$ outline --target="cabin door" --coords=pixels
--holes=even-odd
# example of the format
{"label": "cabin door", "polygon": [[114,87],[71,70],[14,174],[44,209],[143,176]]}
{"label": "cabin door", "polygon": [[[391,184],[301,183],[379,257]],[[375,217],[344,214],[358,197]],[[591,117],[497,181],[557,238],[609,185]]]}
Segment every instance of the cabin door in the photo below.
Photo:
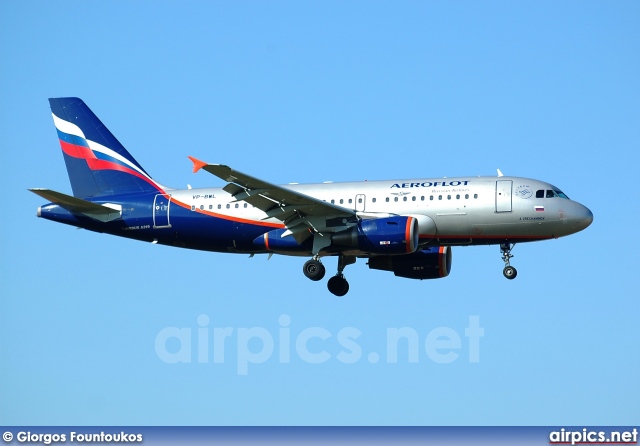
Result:
{"label": "cabin door", "polygon": [[153,228],[167,228],[171,227],[169,219],[169,211],[170,205],[171,195],[165,194],[159,194],[155,196],[153,208]]}
{"label": "cabin door", "polygon": [[512,180],[497,180],[496,185],[495,200],[496,212],[512,212]]}

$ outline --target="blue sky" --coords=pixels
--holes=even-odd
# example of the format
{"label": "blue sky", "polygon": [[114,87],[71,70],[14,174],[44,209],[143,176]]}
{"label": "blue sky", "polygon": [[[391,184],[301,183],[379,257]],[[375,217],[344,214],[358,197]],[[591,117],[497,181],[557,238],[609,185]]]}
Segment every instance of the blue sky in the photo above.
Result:
{"label": "blue sky", "polygon": [[[640,3],[628,1],[506,2],[53,2],[5,1],[0,3],[0,170],[0,184],[6,193],[0,235],[0,424],[47,425],[525,425],[638,424],[640,411],[640,340],[636,226],[640,216],[635,202],[640,141]],[[345,270],[352,289],[345,298],[336,298],[301,274],[302,258],[237,256],[181,250],[110,237],[37,219],[34,212],[44,201],[26,190],[31,186],[71,192],[46,98],[60,96],[81,96],[155,180],[173,187],[223,185],[205,172],[193,176],[187,155],[230,166],[275,183],[481,175],[497,172],[549,181],[592,210],[596,218],[589,229],[565,239],[516,246],[513,262],[520,272],[514,281],[504,280],[498,246],[454,248],[453,271],[447,279],[414,282],[369,269],[362,260]],[[190,362],[168,363],[155,346],[159,336],[191,333]],[[418,362],[410,362],[406,343],[399,346],[397,363],[387,362],[387,331],[404,327],[419,338]],[[435,332],[460,340],[454,361],[445,364],[423,347]],[[296,339],[306,333],[330,335],[309,341],[310,353],[327,352],[329,359],[316,365],[296,350]],[[215,329],[232,328],[221,363],[214,362],[212,346]],[[361,353],[344,362],[340,333],[361,333],[355,341]],[[467,329],[475,319],[483,329],[476,363]],[[207,361],[198,361],[201,328],[210,337]],[[165,353],[185,352],[175,336],[164,343]],[[267,338],[274,339],[273,353],[259,357]],[[260,363],[247,365],[247,375],[238,373],[247,357]],[[324,262],[333,271],[335,259]]]}

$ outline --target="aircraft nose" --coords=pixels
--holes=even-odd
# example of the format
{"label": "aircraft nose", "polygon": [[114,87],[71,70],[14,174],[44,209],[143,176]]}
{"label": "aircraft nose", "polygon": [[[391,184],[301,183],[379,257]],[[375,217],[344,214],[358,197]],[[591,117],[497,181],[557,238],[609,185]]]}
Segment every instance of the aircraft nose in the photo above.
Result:
{"label": "aircraft nose", "polygon": [[593,214],[589,209],[585,207],[586,214],[583,219],[583,222],[585,226],[585,228],[589,226],[593,221]]}
{"label": "aircraft nose", "polygon": [[588,227],[593,221],[593,214],[587,207],[580,204],[577,204],[576,208],[574,212],[573,219],[574,227],[579,231],[580,231]]}

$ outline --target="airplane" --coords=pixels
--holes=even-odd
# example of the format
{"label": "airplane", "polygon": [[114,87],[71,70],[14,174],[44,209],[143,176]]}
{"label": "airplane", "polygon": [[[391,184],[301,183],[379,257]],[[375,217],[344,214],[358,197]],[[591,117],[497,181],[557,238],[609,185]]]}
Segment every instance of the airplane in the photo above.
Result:
{"label": "airplane", "polygon": [[593,214],[587,207],[571,199],[558,188],[544,181],[503,175],[498,169],[498,176],[405,179],[332,183],[275,185],[221,164],[210,164],[190,156],[194,172],[205,171],[227,183],[221,188],[175,189],[161,185],[148,174],[80,98],[51,98],[49,103],[73,192],[73,196],[48,189],[36,188],[28,190],[51,202],[38,208],[37,217],[94,231],[162,245],[224,253],[286,255],[310,258],[303,265],[304,276],[316,282],[326,275],[322,257],[338,256],[337,274],[328,280],[327,287],[335,296],[344,296],[350,289],[343,270],[358,258],[367,259],[369,269],[393,272],[395,276],[412,279],[433,279],[447,277],[451,270],[453,246],[498,245],[505,265],[502,275],[513,280],[518,272],[510,263],[514,244],[553,239],[576,233],[588,227],[593,222]]}

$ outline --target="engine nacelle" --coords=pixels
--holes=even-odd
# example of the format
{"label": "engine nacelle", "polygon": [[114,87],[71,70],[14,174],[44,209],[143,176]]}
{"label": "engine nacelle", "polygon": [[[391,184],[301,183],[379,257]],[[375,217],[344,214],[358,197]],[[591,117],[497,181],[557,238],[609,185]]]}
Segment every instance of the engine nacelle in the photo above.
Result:
{"label": "engine nacelle", "polygon": [[452,255],[451,247],[446,246],[428,248],[408,255],[382,256],[370,257],[368,264],[370,269],[375,269],[389,271],[393,271],[396,276],[414,279],[432,279],[445,277],[449,275],[451,269]]}
{"label": "engine nacelle", "polygon": [[417,218],[409,216],[392,217],[362,220],[355,226],[349,229],[332,235],[332,246],[354,248],[366,253],[381,254],[406,254],[415,252],[418,246],[419,238],[419,230]]}

